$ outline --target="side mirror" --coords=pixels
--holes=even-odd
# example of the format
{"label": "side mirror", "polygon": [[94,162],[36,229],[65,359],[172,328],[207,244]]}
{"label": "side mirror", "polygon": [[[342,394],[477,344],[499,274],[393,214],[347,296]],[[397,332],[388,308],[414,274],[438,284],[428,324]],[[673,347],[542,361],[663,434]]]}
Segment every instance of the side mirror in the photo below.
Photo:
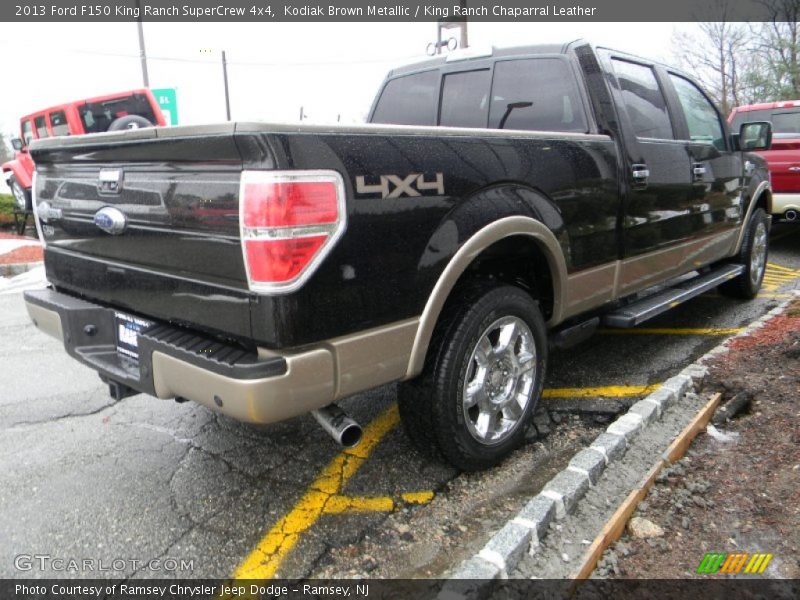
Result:
{"label": "side mirror", "polygon": [[747,151],[770,150],[772,139],[772,126],[770,122],[748,122],[741,125],[738,138],[741,150]]}
{"label": "side mirror", "polygon": [[14,150],[17,151],[21,151],[24,147],[24,142],[19,138],[12,138],[11,140],[11,144]]}

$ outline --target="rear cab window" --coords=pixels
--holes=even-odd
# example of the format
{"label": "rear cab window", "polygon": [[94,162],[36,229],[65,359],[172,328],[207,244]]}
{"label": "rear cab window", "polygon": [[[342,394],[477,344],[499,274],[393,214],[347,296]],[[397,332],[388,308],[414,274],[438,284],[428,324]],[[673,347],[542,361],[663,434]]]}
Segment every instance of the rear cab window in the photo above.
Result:
{"label": "rear cab window", "polygon": [[567,60],[556,58],[530,58],[498,61],[495,65],[489,121],[489,128],[496,128],[539,131],[588,132],[586,115],[574,74]]}
{"label": "rear cab window", "polygon": [[576,76],[566,57],[534,56],[522,58],[502,58],[488,64],[484,61],[472,68],[467,64],[460,70],[451,70],[446,66],[391,79],[385,84],[369,122],[405,125],[432,126],[574,132],[585,133],[589,130],[588,119]]}
{"label": "rear cab window", "polygon": [[479,69],[481,70],[463,71],[444,75],[442,87],[442,97],[439,122],[440,126],[486,128],[489,109],[489,93],[491,78],[491,69]]}
{"label": "rear cab window", "polygon": [[404,125],[432,126],[436,124],[437,98],[440,74],[438,69],[426,71],[399,77],[389,80],[385,85],[371,118],[372,123]]}

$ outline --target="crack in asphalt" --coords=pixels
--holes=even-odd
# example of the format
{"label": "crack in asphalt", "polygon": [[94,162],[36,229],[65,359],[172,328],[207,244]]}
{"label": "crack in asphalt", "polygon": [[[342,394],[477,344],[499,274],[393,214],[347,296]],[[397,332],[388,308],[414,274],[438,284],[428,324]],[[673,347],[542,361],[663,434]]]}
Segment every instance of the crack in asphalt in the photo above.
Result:
{"label": "crack in asphalt", "polygon": [[7,431],[15,431],[19,430],[24,431],[35,427],[58,422],[69,419],[80,418],[97,415],[110,408],[116,407],[126,399],[118,400],[114,400],[95,409],[88,412],[72,412],[47,418],[42,420],[24,421],[18,422],[11,426],[3,429]]}

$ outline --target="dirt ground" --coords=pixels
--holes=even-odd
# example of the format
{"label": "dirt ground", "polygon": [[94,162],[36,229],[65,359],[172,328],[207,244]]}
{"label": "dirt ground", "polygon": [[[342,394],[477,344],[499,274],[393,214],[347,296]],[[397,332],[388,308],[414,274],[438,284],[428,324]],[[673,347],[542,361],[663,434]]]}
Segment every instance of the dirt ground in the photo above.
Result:
{"label": "dirt ground", "polygon": [[725,401],[743,392],[752,399],[741,413],[717,428],[729,437],[722,442],[706,432],[697,437],[684,459],[661,473],[655,486],[635,514],[663,528],[663,536],[640,539],[627,534],[604,554],[595,573],[599,577],[648,578],[726,577],[695,573],[706,552],[771,552],[774,557],[764,573],[755,577],[800,579],[800,300],[796,300],[784,313],[750,336],[731,340],[729,353],[718,356],[711,365],[704,390],[720,390]]}

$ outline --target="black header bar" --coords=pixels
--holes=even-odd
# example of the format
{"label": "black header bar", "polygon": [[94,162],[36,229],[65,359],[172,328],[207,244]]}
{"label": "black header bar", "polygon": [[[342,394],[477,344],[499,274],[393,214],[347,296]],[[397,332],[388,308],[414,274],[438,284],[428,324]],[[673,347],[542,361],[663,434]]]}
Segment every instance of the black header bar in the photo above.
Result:
{"label": "black header bar", "polygon": [[779,0],[729,0],[725,2],[709,2],[701,0],[468,0],[463,4],[457,0],[379,0],[366,2],[354,0],[323,0],[319,2],[295,0],[189,0],[162,1],[142,0],[4,0],[0,5],[0,21],[19,22],[110,22],[114,21],[211,22],[431,22],[442,20],[462,20],[494,22],[554,22],[558,21],[581,22],[673,22],[716,21],[741,22],[785,20],[781,13]]}

